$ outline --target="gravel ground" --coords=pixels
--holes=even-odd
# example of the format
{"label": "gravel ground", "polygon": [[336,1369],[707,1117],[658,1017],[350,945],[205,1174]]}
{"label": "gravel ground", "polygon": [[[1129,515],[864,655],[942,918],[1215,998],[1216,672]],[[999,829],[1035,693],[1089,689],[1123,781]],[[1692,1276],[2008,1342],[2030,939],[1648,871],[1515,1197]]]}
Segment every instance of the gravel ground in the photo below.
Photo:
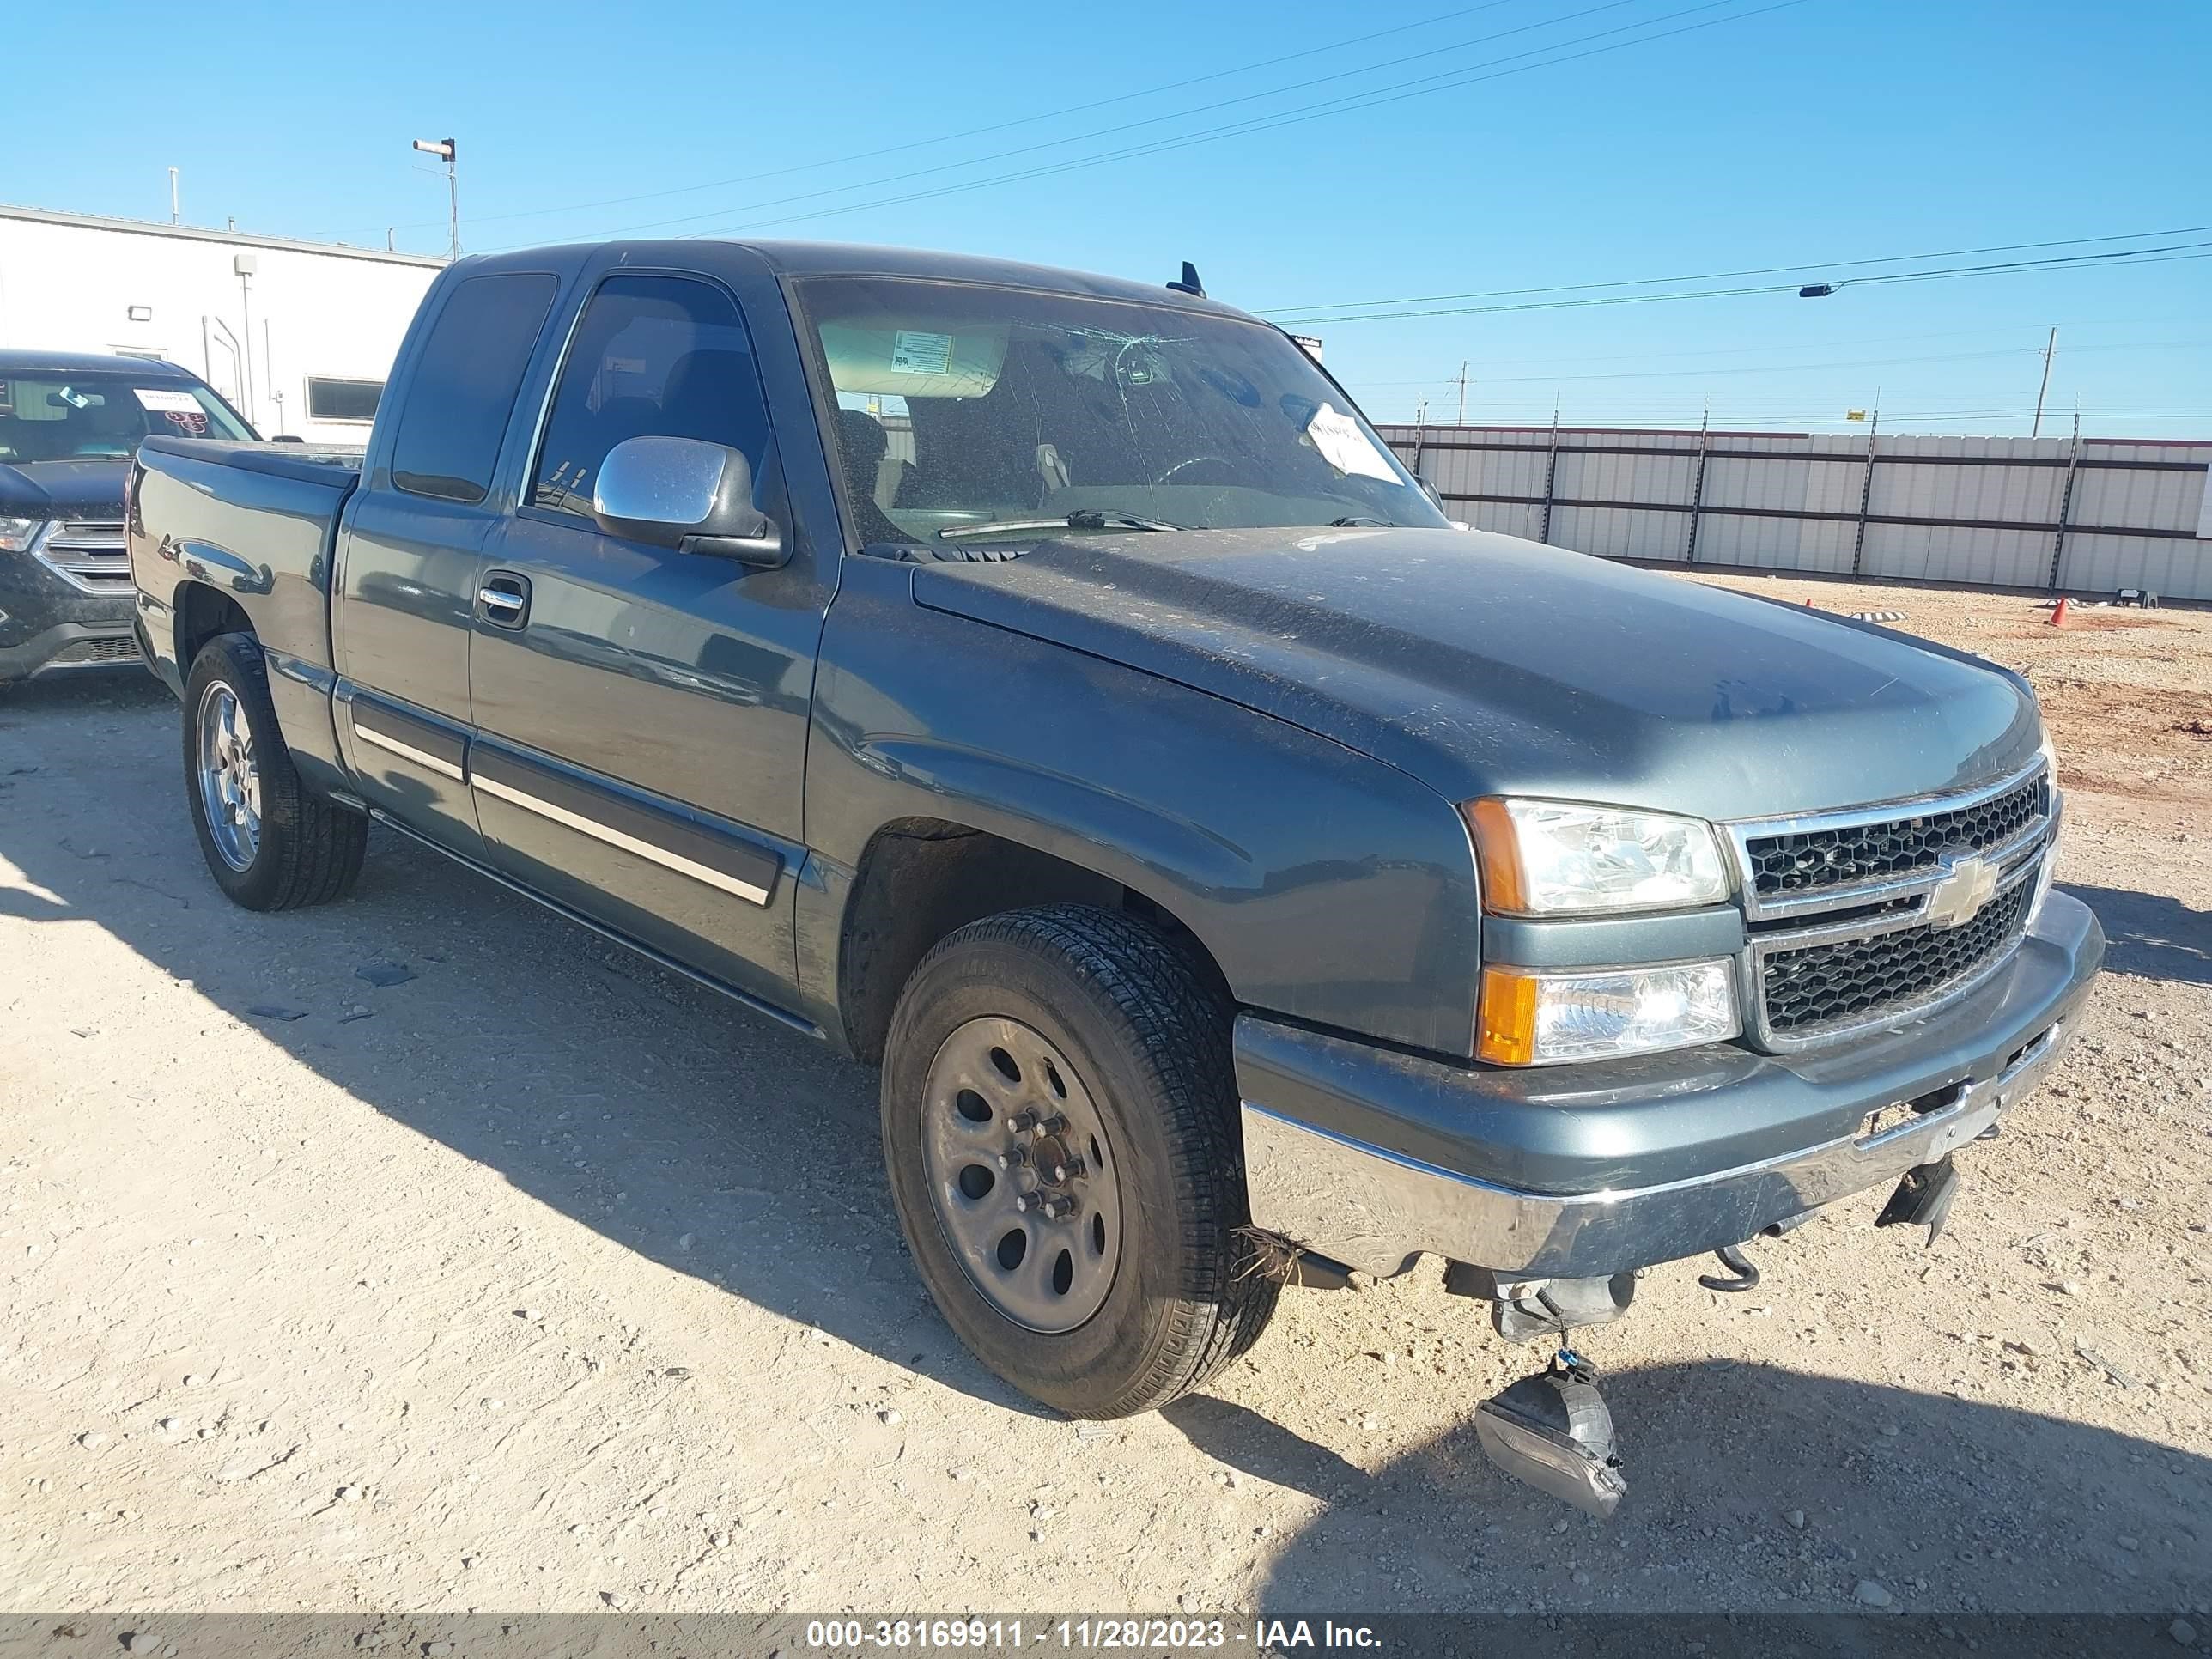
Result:
{"label": "gravel ground", "polygon": [[[1996,1142],[1979,1148],[1942,1243],[1871,1230],[1873,1195],[1759,1250],[1767,1280],[1748,1297],[1703,1291],[1689,1263],[1652,1271],[1629,1322],[1589,1336],[1629,1456],[1630,1498],[1601,1527],[1498,1476],[1475,1449],[1471,1403],[1532,1364],[1425,1271],[1364,1292],[1293,1292],[1261,1345],[1206,1395],[1147,1419],[1080,1427],[1028,1407],[964,1358],[921,1295],[901,1249],[876,1159],[872,1076],[382,833],[353,902],[273,918],[230,909],[204,872],[179,794],[175,706],[148,681],[45,683],[0,702],[0,1583],[18,1610],[1100,1610],[1824,1609],[1874,1597],[1911,1610],[2126,1610],[2212,1626],[2212,921],[2211,615],[2078,611],[2058,629],[2019,596],[1728,579],[1837,611],[1902,609],[1906,627],[2027,669],[2046,700],[2071,793],[2063,880],[2103,915],[2113,951],[2082,1041]],[[359,970],[381,962],[412,976],[378,986]]]}

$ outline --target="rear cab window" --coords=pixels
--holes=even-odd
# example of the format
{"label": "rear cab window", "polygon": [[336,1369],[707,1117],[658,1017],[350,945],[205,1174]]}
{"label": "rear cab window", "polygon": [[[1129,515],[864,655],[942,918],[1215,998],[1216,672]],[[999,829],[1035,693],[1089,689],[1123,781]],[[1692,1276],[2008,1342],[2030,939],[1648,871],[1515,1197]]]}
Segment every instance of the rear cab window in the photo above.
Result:
{"label": "rear cab window", "polygon": [[485,500],[524,374],[559,289],[556,277],[538,273],[501,273],[467,278],[456,286],[432,326],[404,393],[390,465],[393,485],[407,493],[473,506]]}

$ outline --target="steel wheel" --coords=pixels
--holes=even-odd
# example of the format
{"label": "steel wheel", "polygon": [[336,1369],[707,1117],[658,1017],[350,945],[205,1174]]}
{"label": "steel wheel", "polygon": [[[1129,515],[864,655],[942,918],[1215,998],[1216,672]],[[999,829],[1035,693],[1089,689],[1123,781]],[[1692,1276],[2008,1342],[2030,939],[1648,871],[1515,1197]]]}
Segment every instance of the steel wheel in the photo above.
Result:
{"label": "steel wheel", "polygon": [[218,680],[210,684],[203,696],[197,719],[197,774],[206,822],[217,854],[233,871],[244,872],[252,865],[260,844],[261,792],[251,728],[232,687]]}
{"label": "steel wheel", "polygon": [[948,1036],[931,1063],[924,1091],[921,1146],[926,1178],[943,1232],[977,1291],[1003,1316],[1028,1329],[1047,1334],[1070,1332],[1094,1316],[1110,1291],[1120,1260],[1122,1228],[1119,1183],[1103,1123],[1083,1080],[1058,1047],[1027,1024],[1002,1017],[968,1020]]}

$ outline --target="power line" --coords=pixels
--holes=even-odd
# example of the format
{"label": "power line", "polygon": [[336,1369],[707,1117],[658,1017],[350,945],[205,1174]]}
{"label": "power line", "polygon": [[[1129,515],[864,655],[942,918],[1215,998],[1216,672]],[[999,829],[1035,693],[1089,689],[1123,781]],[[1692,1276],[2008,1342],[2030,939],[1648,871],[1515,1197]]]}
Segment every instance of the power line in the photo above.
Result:
{"label": "power line", "polygon": [[[1122,94],[925,138],[907,140],[877,149],[697,184],[586,201],[476,216],[473,222],[484,223],[562,214],[668,198],[837,167],[1006,131],[1138,100],[1267,69],[1453,21],[1508,3],[1510,0],[1486,0],[1483,3],[1292,52]],[[1479,42],[1469,41],[1415,56],[1441,55]],[[413,222],[380,228],[424,228],[435,222]],[[1370,71],[1413,59],[1401,58],[1369,66]]]}
{"label": "power line", "polygon": [[[1659,303],[1677,301],[1790,293],[1798,288],[1795,283],[1656,294],[1532,301],[1502,305],[1431,308],[1317,317],[1293,316],[1278,318],[1283,324],[1335,326],[1346,323]],[[2094,263],[2128,260],[2143,265],[2209,258],[2205,253],[2176,252],[2179,249],[2212,248],[2211,241],[2041,260],[1853,278],[1849,285],[1937,280],[1957,277],[2018,274],[2040,270],[2082,269]]]}
{"label": "power line", "polygon": [[[1638,3],[1641,0],[1603,0],[1601,3],[1512,28],[1347,70],[1340,71],[1232,98],[1214,100],[1178,111],[1069,136],[849,184],[824,187],[749,204],[611,228],[603,234],[617,235],[668,228],[732,214],[747,214],[843,193],[907,181],[1072,145],[1206,114],[1457,52]],[[1148,154],[1153,146],[1141,146],[1093,158],[1084,158],[993,179],[889,198],[890,202],[858,204],[769,222],[776,224],[795,218],[814,217],[927,198],[1122,158],[1126,155]],[[1360,100],[1456,76],[1490,65],[1478,64],[1428,76],[1305,107],[1325,113],[1338,112],[1328,106],[1340,103],[1351,107],[1363,106]],[[1566,41],[1558,42],[1489,61],[1492,64],[1503,63],[1635,28],[1687,14],[1675,13]],[[1243,123],[1232,123],[1230,126],[1161,142],[1159,148],[1176,148],[1225,135]],[[1708,3],[1690,9],[1693,11],[1711,9],[1735,0],[1706,0]],[[1255,117],[1255,131],[1276,123],[1276,117]],[[718,227],[685,234],[714,234]],[[1297,112],[1277,112],[1278,117]]]}
{"label": "power line", "polygon": [[1676,283],[1706,282],[1796,272],[1805,273],[1919,260],[1970,257],[2118,241],[2142,240],[2153,237],[2212,233],[2212,224],[2122,234],[1843,260],[1811,260],[1765,267],[1641,278],[1344,302],[1327,302],[1299,307],[1253,307],[1254,313],[1263,316],[1295,314],[1301,319],[1326,320],[1315,313],[1393,305],[1428,305],[1471,299],[1517,297]]}
{"label": "power line", "polygon": [[[1401,84],[1413,90],[1385,88],[1174,138],[956,185],[740,225],[714,226],[694,234],[714,235],[737,229],[754,229],[895,205],[1087,168],[1127,159],[1163,153],[1459,88],[1751,18],[1805,3],[1808,0],[1775,0],[1775,3],[1725,16],[1482,75],[1455,70]],[[1708,0],[1705,3],[1643,21],[1492,60],[1499,64],[1708,10],[1734,0]]]}

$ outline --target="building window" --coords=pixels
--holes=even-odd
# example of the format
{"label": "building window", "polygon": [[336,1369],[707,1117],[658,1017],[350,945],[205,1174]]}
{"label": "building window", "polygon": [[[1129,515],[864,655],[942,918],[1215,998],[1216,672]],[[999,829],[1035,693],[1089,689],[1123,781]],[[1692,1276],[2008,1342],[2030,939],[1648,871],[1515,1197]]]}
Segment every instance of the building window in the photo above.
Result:
{"label": "building window", "polygon": [[307,384],[309,418],[318,421],[368,422],[374,417],[385,382],[309,376]]}

